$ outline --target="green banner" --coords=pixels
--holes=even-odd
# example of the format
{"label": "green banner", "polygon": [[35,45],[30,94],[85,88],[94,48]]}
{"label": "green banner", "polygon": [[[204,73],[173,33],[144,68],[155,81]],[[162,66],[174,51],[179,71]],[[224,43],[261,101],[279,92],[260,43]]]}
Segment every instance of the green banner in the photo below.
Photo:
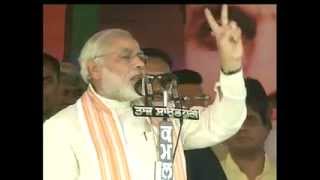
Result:
{"label": "green banner", "polygon": [[68,11],[68,18],[66,27],[68,27],[67,32],[66,46],[66,51],[65,56],[66,60],[78,65],[77,59],[78,59],[81,49],[90,36],[97,32],[100,25],[100,11],[101,5],[88,5],[82,4],[84,5],[70,5]]}

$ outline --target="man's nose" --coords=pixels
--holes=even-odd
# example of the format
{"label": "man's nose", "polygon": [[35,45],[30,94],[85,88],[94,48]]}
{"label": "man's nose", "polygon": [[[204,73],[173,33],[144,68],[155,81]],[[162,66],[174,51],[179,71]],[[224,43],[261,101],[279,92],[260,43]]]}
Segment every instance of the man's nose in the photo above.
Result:
{"label": "man's nose", "polygon": [[145,61],[138,56],[135,56],[133,60],[133,63],[135,68],[140,70],[144,70],[145,66]]}

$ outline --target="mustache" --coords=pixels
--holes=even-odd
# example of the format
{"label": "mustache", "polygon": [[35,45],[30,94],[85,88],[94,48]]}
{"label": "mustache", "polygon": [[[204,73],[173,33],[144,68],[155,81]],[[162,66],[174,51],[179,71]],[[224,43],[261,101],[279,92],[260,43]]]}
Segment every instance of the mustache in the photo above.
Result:
{"label": "mustache", "polygon": [[141,73],[135,75],[130,79],[135,80],[137,80],[138,81],[142,79],[143,79],[144,75]]}

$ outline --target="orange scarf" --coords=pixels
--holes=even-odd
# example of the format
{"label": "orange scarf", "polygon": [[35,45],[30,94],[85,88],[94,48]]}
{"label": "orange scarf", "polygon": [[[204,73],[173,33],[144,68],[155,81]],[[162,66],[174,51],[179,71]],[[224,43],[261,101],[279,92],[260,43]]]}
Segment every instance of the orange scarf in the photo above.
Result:
{"label": "orange scarf", "polygon": [[[97,154],[99,165],[100,170],[101,180],[114,180],[118,179],[125,180],[131,180],[132,178],[130,174],[129,167],[127,161],[127,155],[125,149],[125,143],[121,135],[121,131],[118,127],[113,117],[111,110],[96,96],[91,88],[88,89],[81,98],[81,101],[84,114],[84,118],[89,131],[90,137],[94,145]],[[174,180],[186,180],[186,170],[183,150],[181,141],[179,141],[177,152],[175,159],[174,166]],[[178,132],[174,131],[174,140],[176,140]]]}

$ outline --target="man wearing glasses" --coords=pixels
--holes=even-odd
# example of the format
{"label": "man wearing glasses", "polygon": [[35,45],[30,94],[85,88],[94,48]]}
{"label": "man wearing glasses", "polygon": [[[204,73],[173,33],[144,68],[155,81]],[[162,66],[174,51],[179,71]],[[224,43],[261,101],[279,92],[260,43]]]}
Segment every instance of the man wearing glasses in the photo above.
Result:
{"label": "man wearing glasses", "polygon": [[[145,62],[146,58],[140,49],[139,45],[129,32],[118,29],[109,29],[97,33],[90,38],[83,47],[79,59],[82,77],[89,85],[88,89],[75,104],[64,109],[48,120],[44,125],[43,155],[44,159],[44,180],[94,180],[98,179],[109,180],[119,179],[124,180],[146,180],[157,179],[154,174],[158,170],[156,165],[159,160],[159,148],[157,123],[153,123],[147,118],[133,116],[131,104],[142,97],[135,90],[135,85],[143,76],[145,72]],[[186,167],[183,150],[210,146],[225,140],[237,132],[241,126],[246,115],[245,99],[246,95],[241,66],[243,52],[241,38],[241,32],[235,22],[228,20],[227,6],[225,5],[222,11],[221,26],[216,22],[210,12],[206,9],[205,13],[218,43],[221,57],[221,71],[219,88],[222,93],[216,102],[201,112],[199,121],[187,121],[183,124],[181,140],[172,142],[178,146],[173,165],[173,180],[187,180]]]}
{"label": "man wearing glasses", "polygon": [[202,106],[204,107],[208,106],[208,101],[209,103],[210,98],[208,95],[204,94],[202,87],[202,79],[201,75],[197,72],[192,70],[187,69],[183,69],[183,70],[174,71],[173,74],[175,74],[176,78],[177,78],[178,88],[179,95],[183,98],[184,106],[188,107],[189,108],[193,106]]}

